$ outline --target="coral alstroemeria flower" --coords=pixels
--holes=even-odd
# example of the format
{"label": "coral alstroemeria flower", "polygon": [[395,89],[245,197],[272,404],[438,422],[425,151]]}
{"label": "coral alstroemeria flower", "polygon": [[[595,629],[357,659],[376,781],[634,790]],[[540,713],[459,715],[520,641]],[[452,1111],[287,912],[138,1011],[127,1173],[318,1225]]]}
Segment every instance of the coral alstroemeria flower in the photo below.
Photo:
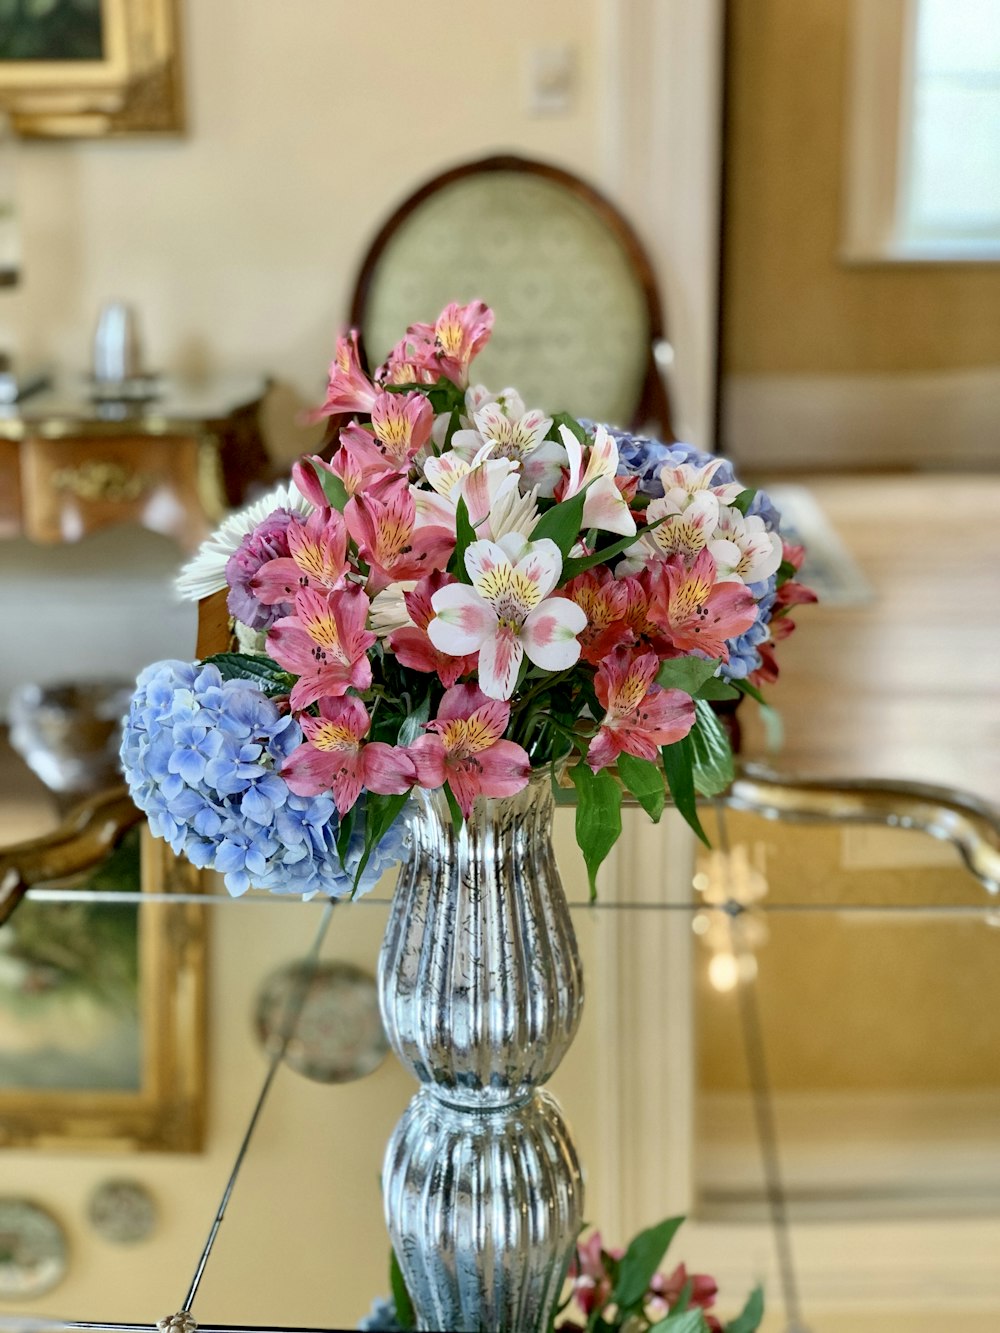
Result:
{"label": "coral alstroemeria flower", "polygon": [[618,648],[602,662],[595,676],[595,690],[599,701],[606,711],[598,732],[588,748],[587,762],[595,772],[614,763],[621,752],[656,762],[660,746],[672,744],[687,735],[695,721],[695,707],[692,698],[681,690],[663,688],[653,683],[660,661],[654,653],[635,654],[626,648]]}
{"label": "coral alstroemeria flower", "polygon": [[549,538],[526,544],[514,536],[522,552],[514,565],[503,547],[491,541],[471,542],[464,559],[473,586],[457,583],[438,590],[431,599],[436,616],[427,627],[433,645],[451,656],[478,652],[479,681],[484,692],[493,699],[510,699],[524,655],[544,670],[557,671],[570,667],[579,659],[580,647],[576,637],[587,625],[584,611],[568,598],[547,596],[557,585],[563,561],[558,547]]}
{"label": "coral alstroemeria flower", "polygon": [[434,616],[432,596],[442,588],[458,581],[454,577],[440,571],[436,571],[402,594],[411,623],[395,630],[388,637],[388,647],[402,665],[418,671],[436,673],[445,687],[450,687],[463,675],[469,674],[476,669],[477,654],[454,657],[434,647],[426,628]]}
{"label": "coral alstroemeria flower", "polygon": [[603,426],[598,426],[588,451],[585,470],[583,463],[583,449],[576,437],[565,425],[560,430],[569,463],[569,476],[559,499],[570,499],[586,487],[582,528],[596,528],[629,536],[636,533],[636,525],[620,485],[628,485],[628,478],[616,479],[619,462],[617,443]]}
{"label": "coral alstroemeria flower", "polygon": [[510,704],[490,699],[474,684],[453,685],[444,695],[435,720],[427,725],[427,733],[409,747],[420,785],[426,788],[437,788],[448,783],[466,819],[478,795],[502,797],[516,794],[526,786],[530,776],[530,764],[527,753],[520,745],[502,739],[510,714]]}
{"label": "coral alstroemeria flower", "polygon": [[757,606],[751,593],[741,582],[717,582],[715,563],[708,550],[702,550],[689,570],[679,556],[671,557],[658,568],[650,599],[649,619],[659,625],[680,652],[699,652],[709,657],[720,657],[726,663],[729,659],[728,640],[739,636],[752,626],[757,618]]}
{"label": "coral alstroemeria flower", "polygon": [[564,586],[563,593],[582,608],[587,618],[587,624],[579,637],[582,659],[597,666],[613,648],[634,642],[635,634],[629,622],[632,601],[645,600],[635,579],[616,580],[608,566],[598,566],[579,575]]}
{"label": "coral alstroemeria flower", "polygon": [[352,808],[363,789],[382,794],[402,794],[416,782],[416,767],[406,750],[380,742],[364,743],[371,721],[362,702],[353,695],[337,698],[322,698],[319,702],[319,718],[305,713],[298,718],[307,740],[290,753],[280,772],[293,793],[304,796],[318,795],[332,789],[334,800],[341,817]]}
{"label": "coral alstroemeria flower", "polygon": [[325,473],[335,475],[334,467],[317,455],[308,455],[298,459],[292,468],[292,477],[294,485],[310,504],[317,508],[328,508],[330,504],[319,478]]}
{"label": "coral alstroemeria flower", "polygon": [[455,534],[440,526],[418,527],[416,507],[408,486],[404,483],[382,496],[372,493],[358,493],[346,505],[344,515],[348,530],[371,571],[368,586],[370,591],[377,592],[391,583],[421,577],[446,564],[455,544]]}
{"label": "coral alstroemeria flower", "polygon": [[289,556],[276,558],[261,566],[250,585],[252,593],[265,605],[292,601],[299,588],[308,587],[329,591],[342,586],[347,568],[347,533],[343,518],[336,510],[318,508],[306,521],[290,524],[287,533]]}
{"label": "coral alstroemeria flower", "polygon": [[358,345],[358,330],[338,337],[334,359],[331,363],[325,400],[322,406],[307,415],[308,420],[315,422],[330,416],[356,412],[368,414],[373,410],[378,391],[362,370]]}
{"label": "coral alstroemeria flower", "polygon": [[370,601],[360,588],[353,584],[338,591],[323,593],[310,588],[300,589],[295,596],[295,613],[278,621],[268,632],[267,652],[281,666],[300,677],[291,691],[290,701],[293,711],[303,709],[322,696],[342,696],[350,686],[363,691],[371,684],[372,674],[367,652],[377,637],[364,628]]}

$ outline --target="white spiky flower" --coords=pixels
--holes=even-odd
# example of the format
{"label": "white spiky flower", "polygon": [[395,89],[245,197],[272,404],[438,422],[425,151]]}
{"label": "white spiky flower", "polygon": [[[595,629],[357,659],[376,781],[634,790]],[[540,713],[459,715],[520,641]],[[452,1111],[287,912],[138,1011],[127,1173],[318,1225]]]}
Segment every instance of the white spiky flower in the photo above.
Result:
{"label": "white spiky flower", "polygon": [[204,541],[197,552],[178,574],[174,585],[177,595],[183,600],[197,601],[227,587],[226,566],[230,557],[239,547],[244,537],[250,533],[276,509],[284,508],[307,516],[315,508],[301,493],[292,481],[278,487],[246,508],[228,516],[213,535]]}

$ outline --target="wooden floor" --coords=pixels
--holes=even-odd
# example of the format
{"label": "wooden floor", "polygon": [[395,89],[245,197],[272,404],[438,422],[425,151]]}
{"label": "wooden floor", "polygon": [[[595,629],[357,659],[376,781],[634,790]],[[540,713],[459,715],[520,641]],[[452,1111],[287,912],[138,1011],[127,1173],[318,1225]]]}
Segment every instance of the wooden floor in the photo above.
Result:
{"label": "wooden floor", "polygon": [[786,738],[780,755],[766,756],[764,736],[756,717],[744,724],[746,757],[768,757],[773,766],[807,775],[903,777],[954,786],[1000,805],[1000,475],[939,475],[796,478],[808,486],[876,591],[875,601],[861,607],[804,607],[796,614],[797,631],[779,647],[782,678],[767,694],[782,716]]}

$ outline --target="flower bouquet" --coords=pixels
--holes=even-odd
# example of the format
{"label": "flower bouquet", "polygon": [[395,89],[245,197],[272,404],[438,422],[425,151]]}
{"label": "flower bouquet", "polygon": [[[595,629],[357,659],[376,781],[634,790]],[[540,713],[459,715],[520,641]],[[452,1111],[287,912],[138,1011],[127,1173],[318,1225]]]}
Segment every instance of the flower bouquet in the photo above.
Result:
{"label": "flower bouquet", "polygon": [[338,418],[333,454],[297,462],[290,484],[224,524],[182,574],[179,587],[194,600],[225,588],[237,647],[200,663],[162,662],[141,674],[126,725],[121,755],[131,792],[153,829],[197,865],[217,868],[234,895],[250,887],[341,897],[369,887],[400,854],[400,815],[412,789],[442,789],[458,826],[479,797],[511,797],[538,771],[566,769],[578,795],[577,834],[591,882],[621,830],[620,803],[626,790],[657,820],[668,794],[701,837],[695,797],[723,791],[733,777],[731,748],[713,705],[753,694],[778,674],[773,647],[792,627],[788,610],[813,596],[795,580],[803,552],[782,543],[778,514],[764,493],[744,488],[723,459],[526,406],[513,388],[494,393],[470,381],[470,365],[491,334],[493,312],[478,302],[447,306],[434,324],[414,324],[373,377],[361,369],[356,332],[339,339],[325,402],[314,416]]}

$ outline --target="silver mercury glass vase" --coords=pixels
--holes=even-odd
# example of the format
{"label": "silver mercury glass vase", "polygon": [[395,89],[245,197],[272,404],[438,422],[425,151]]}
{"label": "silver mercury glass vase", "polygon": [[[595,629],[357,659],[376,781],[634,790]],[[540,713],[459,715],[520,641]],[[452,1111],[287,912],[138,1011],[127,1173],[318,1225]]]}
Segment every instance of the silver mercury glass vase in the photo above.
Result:
{"label": "silver mercury glass vase", "polygon": [[387,1036],[396,1054],[422,1085],[392,1136],[385,1157],[383,1188],[389,1232],[422,1329],[508,1333],[546,1330],[583,1217],[582,1179],[574,1149],[555,1100],[535,1090],[553,1074],[576,1033],[583,1003],[582,967],[552,847],[552,790],[547,770],[511,798],[480,798],[461,829],[453,825],[444,791],[414,793],[409,853],[402,866],[379,962],[380,1005]]}

